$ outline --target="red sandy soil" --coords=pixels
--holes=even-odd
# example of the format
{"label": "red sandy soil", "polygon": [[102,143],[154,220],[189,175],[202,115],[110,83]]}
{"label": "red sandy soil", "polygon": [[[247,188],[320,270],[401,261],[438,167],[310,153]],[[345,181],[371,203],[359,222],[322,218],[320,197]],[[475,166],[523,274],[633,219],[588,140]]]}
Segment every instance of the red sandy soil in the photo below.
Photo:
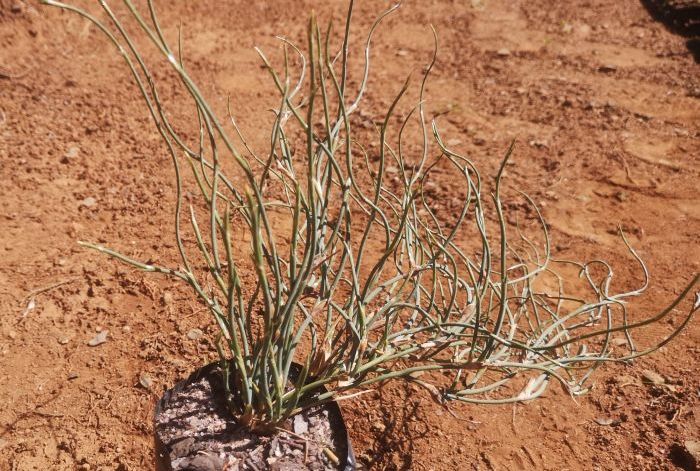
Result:
{"label": "red sandy soil", "polygon": [[[214,355],[208,336],[192,341],[185,334],[194,327],[212,333],[208,316],[183,287],[134,271],[76,245],[77,240],[101,241],[145,260],[155,253],[163,263],[176,262],[171,225],[174,186],[170,162],[122,63],[99,34],[82,19],[27,1],[0,0],[0,470],[150,469],[152,460],[152,410],[160,392]],[[513,165],[507,170],[508,186],[527,191],[541,207],[552,229],[555,256],[584,259],[599,255],[613,263],[619,290],[640,284],[640,272],[615,233],[620,224],[652,272],[652,287],[632,307],[637,319],[665,306],[700,269],[700,205],[698,199],[700,98],[700,70],[682,41],[653,20],[640,2],[632,0],[408,0],[377,34],[376,63],[368,95],[369,109],[383,110],[408,72],[419,69],[430,58],[431,38],[427,24],[434,24],[440,36],[440,56],[428,89],[430,116],[441,113],[442,131],[491,175],[512,138],[519,139]],[[449,470],[454,469],[693,469],[684,442],[700,439],[700,324],[695,320],[674,343],[632,365],[605,366],[595,377],[592,393],[574,401],[554,386],[539,402],[511,406],[437,405],[424,390],[396,382],[342,405],[359,459],[371,469]],[[241,125],[255,144],[265,144],[266,109],[275,103],[275,93],[252,47],[276,50],[275,33],[301,40],[308,14],[313,8],[321,18],[342,18],[346,2],[279,1],[257,2],[203,0],[195,2],[158,2],[168,35],[183,20],[187,53],[195,75],[218,108],[231,93]],[[354,32],[364,31],[388,2],[359,1]],[[95,348],[86,345],[98,329],[109,329],[109,341]],[[646,369],[664,376],[667,385],[649,385],[641,380]],[[649,334],[663,335],[680,317],[681,312]],[[139,385],[139,375],[148,374],[154,383],[149,390]]]}

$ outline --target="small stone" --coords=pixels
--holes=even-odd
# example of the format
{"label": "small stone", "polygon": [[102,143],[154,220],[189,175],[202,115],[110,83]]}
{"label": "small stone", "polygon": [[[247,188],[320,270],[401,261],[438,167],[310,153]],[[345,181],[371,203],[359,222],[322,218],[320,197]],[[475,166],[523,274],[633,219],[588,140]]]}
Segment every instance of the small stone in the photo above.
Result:
{"label": "small stone", "polygon": [[447,145],[452,147],[460,145],[463,142],[459,139],[454,138],[452,139],[447,140]]}
{"label": "small stone", "polygon": [[398,173],[399,169],[399,168],[394,166],[390,166],[386,168],[386,173],[390,174],[394,174]]}
{"label": "small stone", "polygon": [[686,440],[684,443],[684,447],[687,453],[694,459],[695,464],[696,468],[700,463],[700,441],[692,440]]}
{"label": "small stone", "polygon": [[503,57],[510,56],[511,54],[510,50],[506,48],[502,48],[497,51],[497,53],[498,55]]}
{"label": "small stone", "polygon": [[70,380],[74,380],[78,378],[79,377],[78,373],[72,372],[68,374],[67,379]]}
{"label": "small stone", "polygon": [[106,342],[108,334],[108,330],[103,330],[93,337],[88,343],[89,346],[94,347],[102,344]]}
{"label": "small stone", "polygon": [[92,207],[96,205],[96,199],[93,197],[87,197],[82,200],[81,199],[80,205],[88,208]]}
{"label": "small stone", "polygon": [[304,417],[300,415],[295,415],[293,423],[294,433],[299,434],[303,434],[308,432],[308,423],[304,418]]}
{"label": "small stone", "polygon": [[167,305],[171,304],[174,300],[172,293],[166,291],[166,292],[163,293],[162,300],[163,304]]}
{"label": "small stone", "polygon": [[617,337],[617,338],[612,339],[611,343],[615,346],[626,346],[628,343],[627,339],[621,337]]}
{"label": "small stone", "polygon": [[408,52],[404,50],[398,50],[396,53],[397,56],[401,56],[404,57],[408,55]]}
{"label": "small stone", "polygon": [[150,389],[151,388],[153,384],[153,380],[151,378],[148,374],[149,373],[141,372],[139,376],[139,383],[142,387],[146,389]]}
{"label": "small stone", "polygon": [[126,325],[122,327],[122,332],[127,334],[131,332],[131,327],[128,325]]}
{"label": "small stone", "polygon": [[11,339],[15,339],[17,337],[17,333],[13,330],[10,330],[8,333],[8,337]]}
{"label": "small stone", "polygon": [[659,374],[651,370],[642,370],[642,375],[644,382],[661,385],[665,383],[665,379]]}
{"label": "small stone", "polygon": [[545,140],[532,140],[528,143],[531,147],[540,148],[548,148],[548,142]]}
{"label": "small stone", "polygon": [[601,417],[599,418],[595,418],[594,420],[598,425],[605,426],[615,425],[615,420],[611,418],[607,418]]}
{"label": "small stone", "polygon": [[592,28],[587,24],[582,24],[577,27],[577,33],[581,36],[585,36],[583,37],[590,35]]}
{"label": "small stone", "polygon": [[63,336],[58,338],[58,343],[62,345],[65,345],[69,343],[70,339],[71,338],[67,336]]}
{"label": "small stone", "polygon": [[188,331],[187,336],[190,340],[196,340],[203,336],[203,331],[197,328],[193,328]]}
{"label": "small stone", "polygon": [[21,2],[17,1],[13,2],[10,8],[10,12],[17,14],[22,13],[24,9],[24,5]]}
{"label": "small stone", "polygon": [[76,146],[71,146],[66,150],[65,157],[68,158],[74,158],[78,156],[79,154],[79,148]]}
{"label": "small stone", "polygon": [[613,65],[609,64],[605,64],[607,65],[603,65],[598,68],[599,71],[605,73],[611,73],[616,71],[617,69],[617,67]]}

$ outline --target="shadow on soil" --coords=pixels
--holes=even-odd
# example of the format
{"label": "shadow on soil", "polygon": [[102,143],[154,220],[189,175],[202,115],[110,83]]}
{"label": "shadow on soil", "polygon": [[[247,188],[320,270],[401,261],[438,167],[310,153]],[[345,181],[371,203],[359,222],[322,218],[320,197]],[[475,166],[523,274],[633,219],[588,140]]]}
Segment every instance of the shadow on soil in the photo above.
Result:
{"label": "shadow on soil", "polygon": [[654,19],[664,24],[668,30],[687,39],[686,46],[693,56],[696,63],[700,63],[700,0],[641,0],[642,4]]}
{"label": "shadow on soil", "polygon": [[670,458],[673,463],[678,467],[684,471],[694,471],[699,469],[700,464],[690,452],[685,448],[677,444],[676,444],[671,447],[670,454]]}
{"label": "shadow on soil", "polygon": [[[406,400],[399,411],[396,407],[396,397],[384,392],[382,388],[378,388],[377,402],[379,406],[382,425],[384,429],[376,443],[375,449],[366,462],[366,470],[379,469],[397,471],[408,471],[413,469],[412,452],[414,440],[419,439],[427,435],[429,429],[424,420],[420,420],[417,413],[420,406],[418,402]],[[404,385],[406,397],[410,397],[412,392],[408,385]]]}

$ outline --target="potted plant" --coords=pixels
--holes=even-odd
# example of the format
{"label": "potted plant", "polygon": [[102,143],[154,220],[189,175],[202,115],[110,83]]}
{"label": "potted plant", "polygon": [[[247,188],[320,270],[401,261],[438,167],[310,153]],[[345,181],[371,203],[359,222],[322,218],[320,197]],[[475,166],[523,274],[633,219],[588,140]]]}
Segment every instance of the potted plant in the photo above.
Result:
{"label": "potted plant", "polygon": [[[358,86],[349,86],[349,35],[353,5],[351,0],[338,52],[333,50],[331,26],[322,31],[313,16],[308,25],[308,41],[304,49],[283,38],[283,65],[279,73],[262,51],[258,51],[280,97],[264,154],[250,147],[229,111],[227,125],[207,102],[188,71],[179,42],[175,48],[165,38],[151,0],[144,15],[130,0],[123,0],[126,11],[118,15],[106,1],[100,1],[103,19],[70,4],[45,0],[45,4],[71,11],[91,21],[121,53],[172,159],[176,177],[174,231],[181,262],[177,268],[141,262],[97,244],[80,243],[137,268],[183,281],[209,310],[219,331],[216,341],[220,360],[203,368],[165,393],[155,410],[156,462],[161,469],[354,469],[354,458],[336,401],[362,393],[373,384],[401,378],[427,388],[438,399],[494,405],[536,399],[553,380],[573,395],[584,394],[591,372],[607,361],[627,361],[654,351],[678,334],[700,306],[697,300],[671,334],[647,349],[636,349],[632,331],[667,317],[698,284],[698,274],[671,305],[647,320],[630,321],[624,301],[642,293],[647,286],[624,293],[611,293],[612,268],[603,261],[580,263],[551,257],[547,226],[534,202],[525,194],[520,197],[530,216],[527,225],[507,225],[502,178],[514,146],[509,148],[493,181],[484,179],[473,162],[445,143],[436,121],[427,123],[424,94],[438,48],[414,88],[419,96],[413,109],[398,115],[411,81],[397,85],[398,91],[373,133],[363,129],[358,117],[370,69],[372,33],[395,6],[382,14],[370,28],[364,46],[364,64]],[[136,25],[140,36],[155,47],[192,101],[195,138],[177,130],[170,119],[148,62],[124,25],[126,16]],[[450,206],[440,205],[444,193],[430,179],[437,172],[451,175]],[[583,285],[570,289],[571,279],[556,274],[575,269]],[[186,185],[191,185],[199,196],[184,207]],[[646,267],[622,234],[622,240],[647,277]]]}

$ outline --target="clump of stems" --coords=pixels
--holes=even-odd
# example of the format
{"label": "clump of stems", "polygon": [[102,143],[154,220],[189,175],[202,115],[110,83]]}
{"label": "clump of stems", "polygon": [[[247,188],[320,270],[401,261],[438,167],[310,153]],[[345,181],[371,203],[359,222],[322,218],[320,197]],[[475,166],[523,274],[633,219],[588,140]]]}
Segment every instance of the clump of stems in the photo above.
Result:
{"label": "clump of stems", "polygon": [[[283,38],[283,70],[277,71],[262,51],[258,51],[279,95],[267,150],[261,154],[251,149],[229,111],[227,124],[217,116],[191,77],[182,56],[180,40],[175,49],[167,42],[150,0],[146,16],[129,0],[122,0],[139,36],[156,47],[191,99],[198,136],[192,143],[170,122],[147,62],[121,18],[105,1],[99,1],[105,20],[75,6],[51,0],[43,2],[73,12],[91,21],[117,49],[130,70],[172,160],[176,176],[175,235],[182,265],[174,269],[142,262],[99,245],[83,244],[143,270],[183,280],[209,309],[220,331],[217,342],[230,410],[241,425],[262,431],[270,430],[304,408],[353,395],[369,385],[401,377],[425,386],[440,399],[489,404],[531,400],[541,395],[553,380],[574,395],[584,393],[590,374],[604,362],[631,360],[660,348],[681,332],[700,305],[697,301],[669,335],[649,348],[637,349],[631,332],[667,317],[696,286],[697,274],[674,302],[655,316],[634,323],[628,319],[625,302],[647,288],[647,269],[622,234],[622,240],[640,266],[645,280],[640,288],[621,293],[610,292],[613,269],[601,259],[586,263],[552,259],[546,222],[529,196],[520,195],[540,230],[538,239],[506,223],[502,176],[514,146],[508,150],[493,181],[483,179],[472,160],[446,145],[436,122],[427,123],[423,92],[436,58],[435,53],[417,83],[418,103],[400,117],[398,109],[411,85],[407,79],[385,112],[372,139],[379,140],[373,149],[356,120],[368,82],[372,36],[379,23],[398,7],[385,11],[371,27],[365,41],[362,74],[353,92],[348,80],[351,1],[339,51],[331,50],[331,27],[322,32],[314,18],[309,21],[306,50]],[[461,180],[458,208],[449,215],[439,214],[430,179],[436,171]],[[575,268],[586,291],[567,292],[568,280],[557,273]],[[202,200],[183,209],[184,182],[193,181]]]}

